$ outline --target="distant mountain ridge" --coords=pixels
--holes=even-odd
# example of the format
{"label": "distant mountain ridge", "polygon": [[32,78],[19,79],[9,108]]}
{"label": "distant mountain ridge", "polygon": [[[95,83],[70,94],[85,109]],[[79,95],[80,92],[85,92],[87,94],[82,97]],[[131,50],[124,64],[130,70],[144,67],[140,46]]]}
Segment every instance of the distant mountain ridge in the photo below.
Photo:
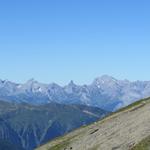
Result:
{"label": "distant mountain ridge", "polygon": [[23,84],[19,84],[11,82],[7,80],[0,80],[0,99],[3,99],[9,101],[21,102],[25,102],[33,104],[44,104],[52,102],[55,102],[63,104],[82,104],[90,106],[94,106],[111,111],[130,104],[137,100],[150,96],[150,81],[136,81],[132,82],[127,80],[118,80],[110,76],[106,75],[105,75],[95,79],[90,85],[77,85],[72,81],[67,85],[62,87],[55,83],[47,84],[39,83],[39,82],[32,79]]}

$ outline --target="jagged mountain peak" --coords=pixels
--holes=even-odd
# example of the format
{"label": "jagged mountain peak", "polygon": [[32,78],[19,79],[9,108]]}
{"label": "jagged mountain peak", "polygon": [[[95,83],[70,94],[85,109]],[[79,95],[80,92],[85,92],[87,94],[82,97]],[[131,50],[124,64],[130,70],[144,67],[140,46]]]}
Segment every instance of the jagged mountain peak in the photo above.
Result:
{"label": "jagged mountain peak", "polygon": [[72,87],[76,86],[76,85],[73,80],[71,80],[68,85],[68,86]]}
{"label": "jagged mountain peak", "polygon": [[94,80],[94,83],[104,83],[107,82],[105,83],[110,82],[117,82],[118,80],[111,76],[106,75],[102,75],[104,76],[98,77]]}
{"label": "jagged mountain peak", "polygon": [[53,82],[54,83],[52,83],[48,85],[48,89],[58,89],[63,88],[61,86]]}
{"label": "jagged mountain peak", "polygon": [[31,84],[38,83],[38,81],[33,78],[32,78],[28,80],[27,81],[25,84]]}
{"label": "jagged mountain peak", "polygon": [[16,83],[15,83],[11,81],[10,81],[7,79],[3,80],[0,80],[0,84],[18,84]]}

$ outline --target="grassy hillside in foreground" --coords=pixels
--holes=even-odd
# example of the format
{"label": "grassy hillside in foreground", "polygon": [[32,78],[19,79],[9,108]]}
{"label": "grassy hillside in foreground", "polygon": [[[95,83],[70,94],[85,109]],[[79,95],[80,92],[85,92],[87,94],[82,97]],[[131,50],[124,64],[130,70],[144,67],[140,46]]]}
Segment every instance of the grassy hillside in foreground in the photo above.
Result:
{"label": "grassy hillside in foreground", "polygon": [[[107,117],[102,120],[88,126],[80,128],[77,130],[68,134],[67,135],[54,140],[38,148],[37,150],[72,150],[79,150],[77,149],[84,150],[129,150],[133,148],[133,150],[146,150],[147,146],[149,149],[149,145],[150,139],[149,141],[150,132],[149,134],[150,128],[149,124],[150,120],[150,98],[146,98],[148,99],[143,99],[128,106],[119,110],[119,111]],[[144,149],[141,148],[143,147]]]}
{"label": "grassy hillside in foreground", "polygon": [[132,150],[150,150],[150,136],[147,137],[140,142],[131,149]]}

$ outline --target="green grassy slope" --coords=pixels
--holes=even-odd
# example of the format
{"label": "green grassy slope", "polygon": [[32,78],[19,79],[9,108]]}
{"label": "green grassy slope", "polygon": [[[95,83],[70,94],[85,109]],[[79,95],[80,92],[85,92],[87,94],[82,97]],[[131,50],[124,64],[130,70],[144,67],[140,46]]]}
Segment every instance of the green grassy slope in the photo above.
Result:
{"label": "green grassy slope", "polygon": [[148,136],[148,137],[144,139],[132,148],[131,150],[150,150],[150,136]]}

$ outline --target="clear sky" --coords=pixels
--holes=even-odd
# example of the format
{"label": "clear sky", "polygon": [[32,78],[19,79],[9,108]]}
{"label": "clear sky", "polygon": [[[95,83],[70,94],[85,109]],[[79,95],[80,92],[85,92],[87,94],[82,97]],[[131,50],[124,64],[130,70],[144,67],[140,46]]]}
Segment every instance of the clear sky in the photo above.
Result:
{"label": "clear sky", "polygon": [[60,84],[67,84],[72,79],[79,84],[90,83],[95,77],[107,74],[122,79],[126,78],[130,80],[150,80],[150,1],[148,0],[1,0],[0,3],[0,78],[20,82],[24,82],[32,77],[39,81],[49,83],[54,81]]}

